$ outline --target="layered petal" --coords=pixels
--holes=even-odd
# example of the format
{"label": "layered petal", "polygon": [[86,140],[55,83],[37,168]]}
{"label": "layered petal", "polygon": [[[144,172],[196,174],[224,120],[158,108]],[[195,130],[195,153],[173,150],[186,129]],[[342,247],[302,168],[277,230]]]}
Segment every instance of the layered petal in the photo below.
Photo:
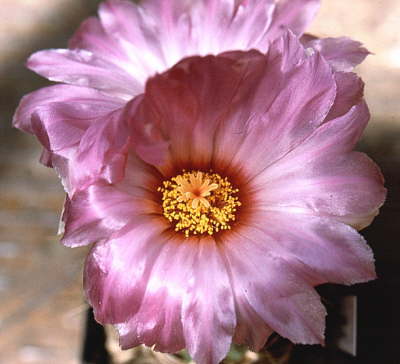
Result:
{"label": "layered petal", "polygon": [[272,39],[275,39],[281,35],[286,29],[290,29],[297,35],[301,35],[314,18],[320,6],[320,0],[279,0],[275,11],[273,15],[273,19],[270,31]]}
{"label": "layered petal", "polygon": [[[126,0],[108,0],[99,6],[99,18],[92,17],[84,21],[69,43],[70,49],[54,49],[37,52],[29,58],[26,66],[50,80],[99,90],[99,105],[107,95],[116,102],[125,103],[141,92],[147,79],[156,73],[163,71],[188,55],[219,53],[227,50],[256,48],[266,52],[270,42],[281,34],[284,28],[291,28],[299,35],[306,23],[312,19],[317,2],[309,0],[299,1],[290,9],[287,1],[272,1],[197,0],[192,2],[184,1],[158,1],[150,0],[138,5]],[[117,114],[107,115],[89,129],[87,133],[65,126],[61,110],[66,107],[50,105],[47,110],[43,107],[41,113],[35,120],[35,131],[31,127],[31,121],[17,121],[15,125],[38,135],[42,143],[51,144],[41,159],[46,165],[56,167],[68,192],[73,193],[80,182],[84,186],[99,178],[106,178],[109,182],[121,178],[121,168],[125,161],[124,151],[115,153],[106,163],[104,153],[110,151],[100,142],[116,124]],[[76,87],[54,96],[55,89],[45,89],[41,94],[48,97],[44,99],[38,94],[29,98],[32,110],[39,103],[44,106],[52,102],[68,103]],[[71,139],[67,142],[69,149],[64,148],[54,156],[54,135],[49,135],[57,128],[55,135],[61,135],[58,131],[63,129]],[[167,143],[160,143],[154,162],[160,161],[159,155],[165,151]],[[84,112],[76,111],[78,123],[87,118]],[[50,120],[54,108],[58,126]],[[93,159],[102,159],[104,163],[93,163]],[[198,155],[196,146],[192,155]],[[93,106],[89,100],[88,109]],[[75,154],[73,163],[70,156]],[[81,100],[83,109],[85,101]],[[106,125],[109,119],[111,126]],[[208,158],[202,155],[200,159]],[[46,119],[46,126],[42,119]]]}
{"label": "layered petal", "polygon": [[[121,118],[121,109],[104,114],[101,110],[96,108],[96,102],[90,105],[59,103],[52,103],[37,109],[33,115],[32,120],[33,130],[43,145],[51,154],[51,162],[61,178],[66,192],[71,196],[78,190],[82,189],[97,179],[104,179],[110,182],[118,180],[122,177],[126,158],[126,149],[129,143],[128,127]],[[95,139],[91,135],[95,129]]]}
{"label": "layered petal", "polygon": [[221,250],[225,257],[230,270],[230,278],[236,302],[253,311],[272,329],[295,343],[312,344],[323,343],[326,312],[307,275],[289,262],[285,258],[270,254],[263,241],[250,239],[235,231],[222,238],[223,246]]}
{"label": "layered petal", "polygon": [[84,192],[78,192],[72,201],[67,196],[64,205],[60,226],[59,229],[59,233],[64,235],[60,242],[69,247],[77,247],[86,245],[100,241],[105,241],[114,231],[112,228],[103,223],[92,209],[90,202],[91,202]]}
{"label": "layered petal", "polygon": [[313,49],[321,53],[321,54],[331,65],[336,71],[340,71],[347,72],[352,71],[354,67],[363,62],[363,61],[370,53],[367,49],[363,47],[362,43],[353,40],[347,37],[327,38],[318,38],[308,35],[306,35],[301,38],[304,47]]}
{"label": "layered petal", "polygon": [[[295,36],[288,32],[285,36],[271,48],[266,57],[256,51],[247,53],[231,52],[215,57],[210,56],[203,58],[194,57],[184,60],[169,71],[150,80],[146,89],[142,113],[137,116],[136,125],[142,126],[151,123],[170,142],[170,149],[166,164],[160,168],[170,173],[172,163],[182,168],[193,166],[200,168],[210,165],[218,165],[219,170],[227,172],[231,168],[238,168],[244,178],[249,178],[284,156],[311,135],[325,119],[336,98],[336,83],[330,67],[318,54],[307,56]],[[135,141],[138,146],[145,142],[139,139]],[[152,154],[151,149],[147,149],[147,153]]]}
{"label": "layered petal", "polygon": [[68,43],[70,49],[85,49],[102,58],[108,60],[114,64],[119,66],[129,73],[130,65],[130,59],[129,54],[126,53],[124,49],[118,41],[107,33],[99,19],[95,17],[90,17],[83,22]]}
{"label": "layered petal", "polygon": [[349,38],[299,38],[319,7],[319,0],[164,0],[147,0],[138,5],[126,0],[109,0],[100,5],[98,18],[86,19],[69,43],[71,49],[40,51],[29,58],[28,67],[51,80],[70,84],[43,89],[23,99],[14,119],[15,126],[36,135],[44,147],[42,161],[57,170],[68,193],[62,220],[64,245],[74,247],[94,243],[85,263],[84,288],[99,323],[116,325],[123,349],[145,344],[163,352],[175,352],[185,347],[198,364],[216,364],[225,357],[232,341],[260,350],[273,330],[297,344],[323,343],[326,312],[314,287],[325,282],[352,284],[375,278],[372,252],[357,231],[370,223],[386,197],[381,172],[365,155],[352,151],[370,117],[363,99],[363,82],[349,71],[366,57],[367,51]]}
{"label": "layered petal", "polygon": [[122,181],[114,184],[103,182],[94,183],[85,189],[78,191],[72,198],[68,199],[63,215],[64,229],[63,244],[73,247],[92,243],[98,241],[105,241],[113,234],[144,215],[160,214],[161,210],[155,193],[159,180],[158,175],[156,171],[131,154],[126,165],[126,172]]}
{"label": "layered petal", "polygon": [[[13,117],[13,125],[18,128],[29,133],[33,134],[31,123],[31,117],[38,107],[46,106],[47,104],[64,102],[70,105],[89,105],[86,107],[90,108],[90,105],[95,104],[94,111],[106,113],[119,108],[123,105],[119,100],[101,93],[91,88],[63,85],[56,85],[54,86],[46,87],[33,92],[23,97]],[[58,128],[62,128],[61,124]]]}
{"label": "layered petal", "polygon": [[343,115],[347,113],[353,106],[358,104],[362,102],[364,93],[364,84],[362,80],[354,73],[348,72],[335,72],[335,78],[337,90],[335,101],[326,119],[331,120]]}
{"label": "layered petal", "polygon": [[214,54],[229,50],[246,50],[254,48],[264,51],[268,49],[268,42],[280,36],[285,29],[291,29],[297,34],[302,34],[304,29],[314,16],[319,4],[319,0],[302,0],[289,5],[289,1],[282,0],[277,2],[269,0],[240,1],[228,0],[221,1],[209,0],[181,1],[165,1],[149,0],[137,6],[127,1],[107,1],[100,6],[99,13],[101,22],[106,32],[125,48],[126,53],[138,55],[137,57],[132,56],[132,62],[144,72],[148,78],[156,71],[162,71],[171,66],[186,56]]}
{"label": "layered petal", "polygon": [[[187,239],[183,244],[181,239],[169,234],[149,235],[142,228],[146,221],[142,219],[140,226],[130,228],[130,232],[123,236],[119,236],[107,244],[97,244],[89,256],[86,264],[85,277],[87,295],[95,310],[96,319],[103,323],[110,322],[117,324],[122,347],[129,348],[143,343],[165,352],[174,352],[186,346],[189,352],[198,363],[210,364],[220,362],[228,351],[236,322],[231,289],[226,271],[215,242],[211,238]],[[153,229],[160,233],[156,224]]]}
{"label": "layered petal", "polygon": [[56,85],[33,92],[23,98],[14,116],[14,125],[30,133],[35,134],[45,149],[41,159],[44,164],[54,167],[61,178],[66,191],[72,195],[76,189],[82,188],[92,180],[102,176],[109,181],[117,180],[121,175],[121,168],[124,162],[123,147],[128,141],[127,125],[119,118],[122,106],[122,101],[89,88],[63,85]]}
{"label": "layered petal", "polygon": [[30,69],[52,81],[60,82],[102,90],[108,94],[124,100],[129,100],[133,95],[137,95],[142,89],[142,85],[134,78],[122,69],[105,59],[98,56],[90,51],[78,49],[72,50],[56,49],[36,52],[28,59],[27,66]]}
{"label": "layered petal", "polygon": [[184,244],[175,237],[168,236],[163,247],[153,265],[139,309],[128,321],[117,325],[122,348],[128,348],[142,344],[149,346],[154,346],[156,350],[167,352],[175,352],[184,348],[185,344],[182,322],[182,305],[183,299],[190,289],[190,277],[193,273],[191,272],[194,261],[195,242],[189,242]]}
{"label": "layered petal", "polygon": [[248,302],[246,298],[238,295],[235,295],[235,305],[237,320],[237,325],[235,329],[235,334],[233,338],[233,342],[240,345],[246,345],[253,351],[260,351],[265,345],[269,337],[274,331],[265,323],[261,317]]}
{"label": "layered petal", "polygon": [[236,230],[242,239],[252,241],[258,244],[264,255],[271,255],[285,259],[290,266],[300,272],[307,280],[313,286],[325,283],[350,284],[365,282],[376,278],[372,251],[363,238],[356,230],[347,225],[325,217],[297,211],[286,210],[282,211],[253,209],[251,212],[252,218],[248,221],[239,222]]}
{"label": "layered petal", "polygon": [[[216,57],[210,56],[202,58],[198,57],[189,58],[183,61],[166,73],[156,76],[148,82],[144,99],[139,112],[133,116],[137,128],[145,130],[135,137],[135,145],[140,156],[149,163],[153,156],[159,149],[159,140],[163,140],[169,144],[167,155],[159,160],[164,160],[164,165],[158,166],[166,175],[174,172],[174,168],[185,168],[191,166],[198,168],[206,168],[211,163],[214,150],[214,135],[221,122],[230,111],[233,105],[238,105],[248,95],[251,80],[257,82],[257,71],[264,60],[261,54],[254,52],[250,57],[247,53],[236,52]],[[152,133],[146,135],[146,130],[152,130]],[[246,78],[248,85],[242,81]]]}
{"label": "layered petal", "polygon": [[260,68],[259,82],[250,95],[248,102],[242,102],[237,111],[223,121],[215,139],[215,146],[214,155],[215,159],[223,159],[227,153],[230,157],[230,165],[240,169],[243,178],[249,178],[278,160],[304,141],[325,119],[334,101],[336,94],[336,86],[330,66],[317,54],[307,56],[298,40],[288,31],[284,36],[272,46],[266,56],[265,66]]}
{"label": "layered petal", "polygon": [[264,209],[298,209],[325,216],[331,217],[360,229],[370,224],[385,199],[386,191],[383,185],[383,178],[377,166],[364,154],[352,151],[366,125],[369,118],[368,109],[364,103],[360,103],[343,116],[325,123],[312,134],[309,138],[279,161],[265,170],[252,181],[252,187],[257,194],[257,201]]}
{"label": "layered petal", "polygon": [[189,281],[193,288],[185,298],[183,303],[182,320],[186,346],[189,353],[199,364],[207,364],[218,363],[225,357],[229,350],[236,323],[232,290],[224,264],[219,252],[218,247],[213,238],[209,237],[202,237],[199,240],[194,267],[194,271]]}
{"label": "layered petal", "polygon": [[94,310],[96,320],[102,323],[111,323],[116,324],[126,322],[138,311],[149,280],[151,276],[153,266],[164,246],[165,240],[161,235],[169,226],[157,216],[146,215],[137,217],[133,223],[111,236],[107,242],[94,245],[86,260],[84,275],[84,286],[87,298]]}
{"label": "layered petal", "polygon": [[301,35],[307,25],[312,20],[319,5],[319,0],[274,1],[270,0],[239,1],[231,0],[218,1],[214,0],[169,1],[148,0],[138,5],[126,0],[107,0],[99,6],[99,19],[92,17],[83,22],[69,43],[71,50],[61,49],[43,51],[33,54],[28,61],[29,68],[50,80],[95,88],[125,100],[129,99],[141,92],[148,77],[165,70],[187,56],[215,54],[230,50],[241,50],[258,49],[263,52],[267,50],[270,42],[277,38],[287,29],[291,29],[297,35]]}
{"label": "layered petal", "polygon": [[105,110],[101,109],[104,105],[103,101],[94,99],[90,104],[83,105],[79,99],[74,103],[72,102],[68,103],[60,102],[48,103],[36,108],[31,118],[31,124],[32,130],[45,148],[49,151],[67,158],[70,153],[70,147],[79,144],[82,137],[90,126],[97,118],[106,117],[112,112],[106,108]]}

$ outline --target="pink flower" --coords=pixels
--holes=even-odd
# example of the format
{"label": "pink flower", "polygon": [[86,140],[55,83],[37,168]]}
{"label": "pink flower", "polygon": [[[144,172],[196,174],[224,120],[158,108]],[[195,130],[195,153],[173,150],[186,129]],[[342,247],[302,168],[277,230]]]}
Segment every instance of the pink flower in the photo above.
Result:
{"label": "pink flower", "polygon": [[230,52],[215,56],[186,58],[167,72],[155,76],[148,81],[144,95],[130,102],[124,111],[131,141],[123,178],[117,183],[99,181],[76,193],[66,205],[64,243],[71,247],[95,242],[86,261],[84,283],[87,297],[99,322],[114,324],[119,331],[122,348],[129,348],[143,343],[163,352],[174,352],[185,347],[199,364],[217,363],[224,358],[232,341],[259,350],[273,330],[296,343],[316,344],[324,341],[325,310],[313,286],[327,282],[349,284],[375,279],[373,254],[358,230],[371,223],[385,197],[382,175],[376,165],[365,155],[353,150],[370,116],[362,96],[363,84],[354,73],[336,73],[319,53],[309,55],[294,36],[288,33],[272,45],[265,56],[257,51]]}
{"label": "pink flower", "polygon": [[[14,117],[14,126],[36,135],[44,147],[42,162],[55,168],[62,179],[65,188],[70,196],[99,178],[111,182],[120,180],[125,162],[125,151],[130,142],[127,138],[126,125],[117,125],[123,106],[136,95],[142,93],[146,80],[155,73],[164,71],[186,56],[216,54],[226,51],[255,49],[266,52],[271,41],[278,38],[287,27],[300,37],[318,10],[320,0],[162,0],[143,0],[140,6],[125,0],[109,0],[100,5],[99,18],[91,17],[84,22],[70,41],[69,49],[57,49],[40,51],[30,57],[27,64],[29,68],[52,81],[60,82],[65,84],[44,88],[24,97]],[[330,38],[319,40],[308,36],[303,38],[305,47],[316,48],[339,70],[349,70],[364,59],[368,52],[357,42],[342,38]]]}

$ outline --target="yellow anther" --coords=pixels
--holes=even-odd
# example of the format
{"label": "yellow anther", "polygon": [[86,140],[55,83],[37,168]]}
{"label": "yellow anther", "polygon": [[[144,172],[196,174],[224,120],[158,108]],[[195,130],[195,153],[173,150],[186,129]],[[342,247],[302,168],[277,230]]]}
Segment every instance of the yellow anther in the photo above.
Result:
{"label": "yellow anther", "polygon": [[210,235],[221,230],[225,230],[230,229],[230,223],[234,221],[237,207],[241,205],[236,195],[240,190],[234,189],[230,182],[216,173],[196,171],[189,172],[183,171],[183,173],[168,180],[163,182],[162,186],[157,189],[162,193],[162,200],[163,214],[169,221],[175,225],[175,231],[182,231],[186,237],[193,235],[206,233]]}

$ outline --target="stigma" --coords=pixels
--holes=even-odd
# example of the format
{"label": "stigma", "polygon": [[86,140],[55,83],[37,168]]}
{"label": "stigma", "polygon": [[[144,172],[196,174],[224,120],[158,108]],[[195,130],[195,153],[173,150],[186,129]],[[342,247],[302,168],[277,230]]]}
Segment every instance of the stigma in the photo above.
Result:
{"label": "stigma", "polygon": [[161,186],[156,190],[162,194],[161,200],[162,204],[163,214],[174,227],[174,231],[180,231],[187,237],[192,235],[205,234],[211,235],[222,230],[229,230],[233,221],[235,221],[237,209],[241,204],[237,195],[239,190],[233,187],[227,178],[223,178],[219,174],[211,172],[193,171],[188,172],[183,169],[182,173],[163,182]]}

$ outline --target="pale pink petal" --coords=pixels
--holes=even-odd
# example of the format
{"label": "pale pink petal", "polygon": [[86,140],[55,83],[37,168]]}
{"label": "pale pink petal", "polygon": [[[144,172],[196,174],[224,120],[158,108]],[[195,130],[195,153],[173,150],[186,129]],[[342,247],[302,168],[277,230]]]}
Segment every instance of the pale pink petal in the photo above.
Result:
{"label": "pale pink petal", "polygon": [[[137,135],[134,142],[138,152],[143,159],[150,162],[154,155],[159,153],[161,142],[170,144],[167,161],[174,164],[176,168],[184,168],[189,165],[196,168],[207,168],[210,164],[214,146],[214,133],[221,121],[230,111],[233,98],[236,105],[249,91],[251,80],[256,80],[256,75],[248,75],[249,64],[254,64],[255,69],[260,68],[255,60],[263,61],[262,55],[257,52],[251,53],[254,57],[250,57],[246,54],[239,52],[217,57],[209,56],[204,58],[196,57],[185,59],[169,71],[150,79],[147,85],[143,104],[139,112],[133,116],[137,127],[142,128],[143,132]],[[248,83],[239,92],[239,87],[242,86],[244,75],[248,76]],[[235,58],[246,59],[242,64]],[[155,129],[159,132],[146,133]]]}
{"label": "pale pink petal", "polygon": [[171,237],[169,242],[165,241],[161,251],[155,261],[139,308],[130,320],[117,326],[120,337],[120,344],[122,348],[128,348],[142,344],[153,346],[156,350],[173,353],[185,347],[182,324],[182,301],[187,291],[192,268],[195,247],[188,241],[183,242]]}
{"label": "pale pink petal", "polygon": [[62,243],[69,247],[78,247],[101,241],[107,240],[109,236],[114,230],[101,222],[92,209],[90,200],[87,196],[86,190],[85,192],[79,191],[74,197],[72,202],[67,196],[64,206],[62,217],[62,223],[60,226],[61,233],[63,233]]}
{"label": "pale pink petal", "polygon": [[[102,25],[105,31],[123,50],[129,56],[130,62],[129,71],[143,85],[148,77],[152,75],[156,72],[165,70],[168,66],[165,62],[160,42],[162,34],[160,27],[160,18],[147,13],[144,9],[129,1],[123,0],[107,1],[101,4],[99,8],[99,17]],[[159,3],[159,7],[164,6]]]}
{"label": "pale pink petal", "polygon": [[258,203],[266,209],[298,209],[324,216],[330,216],[360,229],[368,225],[377,213],[385,198],[386,191],[383,185],[383,178],[377,166],[367,157],[363,154],[352,151],[366,125],[369,118],[368,108],[362,103],[352,108],[346,115],[323,124],[303,143],[279,161],[265,170],[252,181],[252,187],[256,193]]}
{"label": "pale pink petal", "polygon": [[97,244],[88,257],[85,273],[85,285],[88,298],[95,310],[96,319],[103,323],[116,323],[119,332],[122,347],[127,348],[144,343],[161,351],[173,352],[186,346],[189,352],[198,363],[210,364],[219,362],[228,352],[235,325],[235,317],[231,289],[223,261],[220,256],[216,245],[211,238],[181,240],[168,234],[162,234],[161,225],[156,223],[151,229],[143,218],[140,223],[130,228],[130,232],[125,235],[117,237],[106,244]]}
{"label": "pale pink petal", "polygon": [[93,307],[96,320],[102,323],[122,323],[130,319],[139,309],[155,262],[164,246],[165,239],[161,235],[168,227],[164,220],[157,216],[143,215],[137,217],[134,222],[111,237],[108,242],[95,244],[86,260],[84,275],[84,286],[88,301]]}
{"label": "pale pink petal", "polygon": [[199,239],[194,262],[192,268],[193,272],[188,281],[188,292],[183,301],[182,322],[187,351],[198,364],[211,364],[220,362],[226,355],[229,350],[236,323],[232,290],[224,262],[220,255],[218,246],[211,237],[203,237]]}
{"label": "pale pink petal", "polygon": [[[270,41],[276,39],[287,29],[291,29],[299,36],[314,16],[319,4],[318,0],[296,0],[295,5],[283,0],[276,3],[271,0],[238,1],[228,0],[162,1],[148,0],[137,5],[125,0],[113,0],[102,3],[99,9],[100,25],[92,20],[82,26],[82,30],[78,32],[78,41],[72,44],[104,54],[104,41],[110,39],[110,43],[115,44],[120,54],[120,63],[115,57],[113,63],[118,64],[142,83],[156,72],[163,71],[185,57],[196,55],[216,54],[229,50],[239,50],[258,49],[265,52]],[[125,55],[130,59],[130,64],[124,64]]]}
{"label": "pale pink petal", "polygon": [[[46,160],[58,170],[68,193],[72,195],[76,189],[82,189],[89,183],[101,176],[111,183],[121,178],[126,158],[126,151],[130,140],[128,131],[129,127],[121,117],[122,109],[112,110],[116,105],[115,103],[107,104],[101,98],[90,100],[78,99],[67,102],[55,102],[36,107],[31,119],[31,129],[52,157]],[[61,156],[63,160],[55,159],[54,155]],[[57,161],[61,162],[63,166],[57,166]]]}
{"label": "pale pink petal", "polygon": [[[271,39],[269,29],[273,17],[273,13],[276,6],[274,0],[260,0],[244,1],[237,1],[236,8],[232,8],[233,1],[217,1],[221,7],[225,7],[225,9],[218,9],[215,13],[226,14],[221,20],[217,21],[215,25],[216,30],[211,27],[209,33],[210,39],[220,39],[222,44],[221,51],[232,50],[240,50],[257,49],[261,51],[266,51],[268,47],[268,43]],[[199,17],[205,17],[202,13]],[[206,21],[211,21],[208,17]]]}
{"label": "pale pink petal", "polygon": [[198,239],[187,239],[182,242],[181,237],[170,235],[162,241],[163,246],[153,266],[139,309],[128,322],[117,325],[122,348],[128,348],[142,344],[149,346],[155,345],[155,349],[165,352],[175,352],[185,347],[182,323],[182,303],[191,286],[190,281],[193,271],[193,267],[196,263],[195,261]]}
{"label": "pale pink petal", "polygon": [[[139,37],[143,36],[138,21],[141,15],[137,5],[132,3],[131,1],[123,0],[112,0],[110,1],[106,1],[100,4],[99,11],[99,17],[102,25],[107,33],[117,39],[122,39],[133,44],[137,43]],[[149,19],[149,21],[155,22],[155,19]],[[151,27],[149,27],[148,31],[151,31]]]}
{"label": "pale pink petal", "polygon": [[354,73],[350,72],[336,72],[334,73],[337,89],[337,94],[333,105],[326,119],[329,120],[336,118],[345,114],[355,105],[359,104],[363,98],[364,84],[362,80]]}
{"label": "pale pink petal", "polygon": [[263,241],[249,239],[235,230],[224,236],[221,250],[225,257],[229,266],[231,282],[237,304],[245,303],[273,330],[295,343],[312,344],[324,342],[325,310],[321,303],[318,295],[312,287],[306,274],[284,258],[270,254]]}
{"label": "pale pink petal", "polygon": [[34,134],[31,125],[31,116],[38,107],[46,105],[50,103],[59,102],[65,102],[71,104],[90,104],[95,103],[98,110],[110,111],[118,108],[122,106],[122,101],[101,93],[98,91],[90,88],[65,85],[56,85],[37,90],[23,97],[17,109],[13,118],[13,125],[29,133]]}
{"label": "pale pink petal", "polygon": [[[245,178],[249,178],[284,156],[307,138],[325,119],[334,101],[336,94],[336,86],[330,66],[317,54],[307,57],[304,53],[303,48],[292,34],[287,34],[271,47],[264,67],[260,67],[258,72],[259,80],[258,84],[252,83],[253,89],[248,95],[248,101],[240,103],[238,109],[222,121],[214,141],[214,160],[225,160]],[[242,90],[246,90],[245,86],[241,85]],[[247,84],[245,79],[242,84]]]}
{"label": "pale pink petal", "polygon": [[129,63],[130,59],[129,56],[115,39],[105,32],[104,28],[99,20],[95,17],[90,17],[83,22],[68,43],[70,49],[84,49],[94,53],[104,59],[108,60],[126,70],[129,71]]}
{"label": "pale pink petal", "polygon": [[[42,99],[33,94],[33,102],[22,104],[20,115],[28,119],[28,111],[33,112],[30,125],[25,122],[47,150],[46,162],[51,164],[57,171],[62,179],[66,191],[72,196],[77,189],[82,189],[89,184],[100,178],[112,183],[120,180],[123,176],[130,139],[130,129],[129,120],[119,102],[101,94],[97,97],[90,98],[90,94],[85,96],[87,88],[71,87],[77,91],[76,97],[66,98],[60,102],[45,103]],[[130,110],[134,110],[142,98],[138,97],[130,101]],[[78,94],[81,89],[85,91]]]}
{"label": "pale pink petal", "polygon": [[235,330],[235,334],[233,338],[233,342],[240,345],[247,345],[252,351],[260,351],[265,345],[268,338],[273,332],[273,331],[254,310],[245,298],[240,296],[235,296],[235,305],[237,320],[237,326]]}
{"label": "pale pink petal", "polygon": [[233,20],[236,7],[234,1],[230,0],[198,0],[191,4],[190,13],[191,37],[190,37],[186,51],[190,55],[201,54],[199,55],[216,54],[226,50],[241,49],[246,46],[243,40],[247,31],[244,29],[242,40],[234,37],[231,33],[230,27]]}
{"label": "pale pink petal", "polygon": [[[122,177],[122,172],[126,157],[121,154],[122,150],[111,151],[110,141],[117,136],[108,132],[107,137],[92,140],[93,148],[81,158],[77,153],[78,147],[90,128],[99,127],[104,120],[110,126],[113,115],[119,112],[110,112],[100,99],[84,104],[77,102],[56,102],[36,107],[31,119],[31,129],[46,150],[43,161],[55,168],[62,181],[64,187],[70,196],[78,189],[82,189],[89,183],[101,176],[108,181],[115,181]],[[117,131],[124,134],[126,143],[130,142],[126,137],[126,132],[121,128]],[[98,137],[107,135],[99,128]],[[90,159],[95,150],[96,154],[94,158]],[[103,158],[107,152],[107,159]],[[106,162],[108,167],[103,167]]]}
{"label": "pale pink petal", "polygon": [[281,211],[254,209],[250,211],[251,219],[247,222],[239,223],[236,230],[241,236],[258,243],[264,249],[265,253],[280,257],[285,260],[293,267],[302,272],[313,286],[325,283],[351,284],[365,282],[376,278],[374,267],[374,260],[373,253],[363,237],[354,229],[333,219],[305,213],[293,212],[289,209]]}
{"label": "pale pink petal", "polygon": [[[330,67],[318,54],[308,57],[295,37],[288,32],[269,52],[266,58],[255,51],[251,53],[230,52],[217,57],[210,56],[203,58],[196,57],[185,59],[169,71],[150,80],[146,88],[144,110],[135,120],[138,127],[153,124],[170,143],[170,154],[167,159],[174,161],[177,167],[185,168],[189,165],[200,169],[215,164],[229,168],[233,165],[245,178],[263,169],[283,156],[303,141],[323,122],[334,102],[336,94],[336,84]],[[138,147],[145,142],[143,138],[137,138],[134,144]],[[151,148],[147,148],[146,152],[151,154]],[[163,170],[172,169],[166,166]]]}
{"label": "pale pink petal", "polygon": [[128,224],[132,223],[142,215],[151,214],[161,214],[161,208],[155,192],[159,182],[159,177],[156,171],[131,154],[127,163],[125,176],[121,182],[112,184],[97,182],[82,190],[75,193],[72,199],[68,199],[63,215],[65,225],[62,243],[68,246],[76,246],[89,244],[101,240],[107,239],[112,233],[121,229]]}
{"label": "pale pink petal", "polygon": [[129,99],[134,95],[138,94],[142,89],[142,85],[134,78],[119,67],[108,61],[97,56],[91,52],[84,50],[73,50],[57,49],[35,52],[28,60],[27,67],[52,81],[62,82],[80,86],[84,86],[94,88],[105,92],[110,95],[124,99]]}
{"label": "pale pink petal", "polygon": [[101,100],[95,101],[83,108],[81,102],[73,103],[63,103],[65,102],[49,103],[36,108],[31,118],[31,124],[32,130],[44,147],[50,151],[67,157],[69,153],[69,147],[79,144],[80,139],[90,125],[94,118],[96,118],[96,113],[104,114],[104,110],[100,110],[99,106],[103,106]]}
{"label": "pale pink petal", "polygon": [[110,183],[118,180],[123,176],[123,172],[127,155],[127,150],[130,142],[128,121],[122,117],[124,110],[120,109],[93,120],[79,141],[79,145],[76,149],[76,153],[72,162],[74,165],[74,184],[84,183],[87,184],[95,180],[98,176],[102,176]]}
{"label": "pale pink petal", "polygon": [[272,39],[278,38],[286,29],[290,29],[295,34],[299,36],[304,32],[306,28],[314,18],[320,6],[320,0],[278,0],[275,11],[273,15],[273,20],[269,32]]}
{"label": "pale pink petal", "polygon": [[330,63],[334,70],[347,72],[352,71],[354,67],[363,62],[363,61],[370,53],[367,49],[362,46],[362,43],[353,40],[347,37],[329,38],[320,38],[322,39],[307,35],[301,40],[305,48],[312,48],[320,52],[325,59]]}

